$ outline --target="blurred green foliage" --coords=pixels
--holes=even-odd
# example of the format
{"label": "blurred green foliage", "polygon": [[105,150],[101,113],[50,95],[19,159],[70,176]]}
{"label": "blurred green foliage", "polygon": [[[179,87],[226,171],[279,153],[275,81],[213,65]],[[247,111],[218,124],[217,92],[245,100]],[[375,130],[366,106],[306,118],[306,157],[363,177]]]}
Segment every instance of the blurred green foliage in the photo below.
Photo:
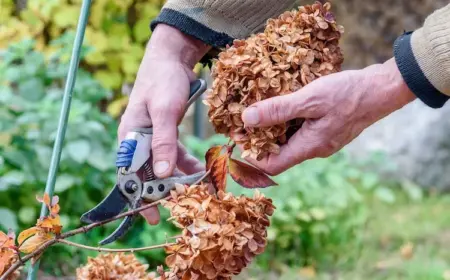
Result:
{"label": "blurred green foliage", "polygon": [[[129,97],[121,94],[122,85],[129,83],[133,83],[145,50],[146,44],[151,35],[150,24],[151,20],[157,16],[165,0],[94,0],[91,5],[89,21],[86,29],[84,44],[92,47],[92,51],[81,59],[80,66],[94,75],[95,79],[105,88],[113,90],[115,99],[109,102],[106,110],[116,118],[120,115],[127,103]],[[35,48],[48,56],[58,49],[56,45],[50,43],[67,32],[75,30],[77,23],[82,0],[30,0],[24,1],[0,0],[0,49],[4,49],[12,42],[18,42],[22,40],[31,38],[36,41]],[[67,53],[63,59],[68,59],[71,53]]]}
{"label": "blurred green foliage", "polygon": [[[158,15],[164,1],[160,0],[97,0],[92,2],[90,15],[86,33],[86,45],[95,46],[93,51],[83,58],[84,66],[91,71],[99,82],[105,87],[111,89],[120,89],[123,82],[133,82],[144,52],[145,45],[151,34],[149,26],[151,20]],[[1,0],[0,23],[3,27],[0,31],[0,48],[6,48],[10,42],[18,42],[26,38],[32,38],[36,40],[36,48],[47,53],[52,53],[55,49],[50,42],[68,31],[73,31],[77,24],[82,0],[27,0],[23,8],[12,0]]]}

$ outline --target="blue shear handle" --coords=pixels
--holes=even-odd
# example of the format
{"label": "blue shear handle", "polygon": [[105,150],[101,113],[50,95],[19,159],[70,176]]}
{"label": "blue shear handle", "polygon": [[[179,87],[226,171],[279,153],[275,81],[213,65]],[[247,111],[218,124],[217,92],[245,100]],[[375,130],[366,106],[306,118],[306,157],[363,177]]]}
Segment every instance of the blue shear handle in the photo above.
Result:
{"label": "blue shear handle", "polygon": [[121,167],[127,167],[131,166],[134,154],[137,144],[137,140],[133,139],[126,139],[122,141],[120,145],[119,150],[117,153],[116,167],[120,168]]}

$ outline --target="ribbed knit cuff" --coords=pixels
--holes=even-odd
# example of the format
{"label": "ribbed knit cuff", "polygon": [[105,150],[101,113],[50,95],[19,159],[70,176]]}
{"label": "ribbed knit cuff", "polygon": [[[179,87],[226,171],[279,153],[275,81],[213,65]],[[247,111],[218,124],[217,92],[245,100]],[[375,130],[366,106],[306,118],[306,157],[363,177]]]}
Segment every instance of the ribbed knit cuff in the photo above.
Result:
{"label": "ribbed knit cuff", "polygon": [[215,57],[218,52],[216,50],[222,48],[227,45],[231,45],[234,39],[228,35],[224,33],[217,32],[198,22],[189,17],[184,14],[174,10],[166,8],[164,8],[156,19],[152,21],[150,27],[152,32],[160,22],[171,26],[176,28],[182,32],[204,42],[209,45],[217,49],[213,50],[207,54],[201,59],[200,63],[204,64],[211,65],[211,59]]}
{"label": "ribbed knit cuff", "polygon": [[397,39],[394,44],[394,56],[398,67],[405,82],[411,91],[423,102],[430,107],[435,108],[440,108],[445,104],[449,97],[438,90],[432,84],[427,78],[417,62],[411,47],[411,38],[412,32],[407,32]]}

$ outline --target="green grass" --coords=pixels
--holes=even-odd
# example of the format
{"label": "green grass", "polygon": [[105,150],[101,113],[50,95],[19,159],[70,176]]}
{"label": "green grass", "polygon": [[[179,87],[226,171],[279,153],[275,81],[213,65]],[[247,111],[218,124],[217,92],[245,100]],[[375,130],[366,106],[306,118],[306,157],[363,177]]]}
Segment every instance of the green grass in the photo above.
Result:
{"label": "green grass", "polygon": [[[450,279],[450,217],[449,213],[450,195],[428,195],[419,200],[412,201],[406,197],[404,193],[397,192],[394,204],[388,204],[373,198],[369,198],[370,212],[370,219],[364,231],[364,236],[360,252],[342,252],[344,259],[353,259],[347,256],[358,256],[357,260],[342,264],[328,270],[317,271],[316,279],[331,280],[358,280],[362,279],[389,280],[399,279],[418,280]],[[287,279],[309,279],[301,275],[300,268],[295,269],[290,268],[280,273],[258,273],[256,268],[250,268],[246,275],[242,275],[240,279],[282,280]],[[411,251],[405,248],[408,243],[413,245]],[[443,277],[447,270],[447,278]]]}

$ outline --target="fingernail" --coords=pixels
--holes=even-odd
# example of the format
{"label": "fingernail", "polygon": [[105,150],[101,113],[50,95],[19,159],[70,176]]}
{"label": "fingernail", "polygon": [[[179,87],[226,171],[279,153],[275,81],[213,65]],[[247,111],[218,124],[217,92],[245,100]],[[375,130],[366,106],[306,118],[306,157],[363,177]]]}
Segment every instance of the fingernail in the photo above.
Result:
{"label": "fingernail", "polygon": [[162,174],[166,172],[169,167],[169,162],[167,161],[159,161],[157,162],[156,162],[154,167],[155,169],[155,173],[160,174]]}
{"label": "fingernail", "polygon": [[250,125],[257,125],[259,122],[259,117],[258,110],[254,107],[250,107],[246,109],[243,114],[243,120],[245,124]]}

